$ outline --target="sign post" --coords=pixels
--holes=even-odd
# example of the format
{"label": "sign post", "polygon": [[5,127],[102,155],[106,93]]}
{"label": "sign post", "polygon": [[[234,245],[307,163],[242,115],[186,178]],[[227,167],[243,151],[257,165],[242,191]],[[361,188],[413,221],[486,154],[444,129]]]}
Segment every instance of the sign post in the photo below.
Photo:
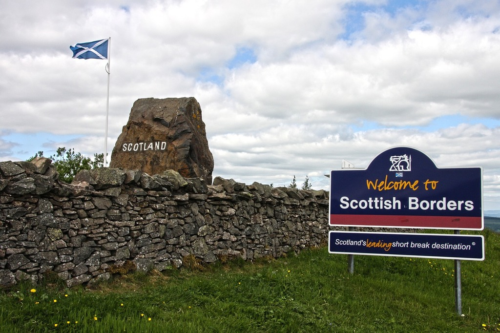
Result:
{"label": "sign post", "polygon": [[[347,260],[348,258],[348,271],[351,275],[354,274],[354,265],[355,259],[354,255],[350,254],[349,254]],[[342,169],[355,169],[354,165],[344,160],[342,162]],[[349,231],[353,231],[356,229],[353,227],[349,227],[348,229]]]}
{"label": "sign post", "polygon": [[[330,226],[349,226],[349,232],[329,232],[329,253],[341,253],[349,255],[349,271],[353,273],[354,263],[350,259],[354,254],[435,258],[455,260],[455,284],[456,310],[461,315],[461,271],[460,260],[484,260],[484,240],[482,236],[459,235],[460,230],[482,230],[484,226],[482,206],[482,168],[453,168],[439,169],[425,154],[412,148],[398,147],[383,152],[372,161],[366,170],[345,169],[331,172],[330,211]],[[445,234],[383,233],[353,232],[353,227],[372,227],[426,229],[446,229],[455,230],[455,235]]]}
{"label": "sign post", "polygon": [[[354,274],[354,255],[352,254],[348,254],[348,270],[351,275]],[[356,228],[350,227],[349,226],[349,231],[352,231]]]}
{"label": "sign post", "polygon": [[[455,290],[456,310],[459,315],[463,314],[462,313],[462,302],[461,281],[461,264],[460,260],[455,260],[454,266],[455,270]],[[460,234],[460,230],[455,230],[455,234]],[[483,256],[483,261],[484,259],[484,254]]]}

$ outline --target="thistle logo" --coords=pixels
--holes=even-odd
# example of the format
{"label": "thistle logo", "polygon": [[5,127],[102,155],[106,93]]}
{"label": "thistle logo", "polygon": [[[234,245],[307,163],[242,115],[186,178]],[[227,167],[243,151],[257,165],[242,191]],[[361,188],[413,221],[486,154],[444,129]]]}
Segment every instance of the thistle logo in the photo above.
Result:
{"label": "thistle logo", "polygon": [[390,171],[411,171],[411,155],[407,156],[409,155],[403,154],[405,155],[394,156],[390,156],[390,160],[392,164],[389,170]]}

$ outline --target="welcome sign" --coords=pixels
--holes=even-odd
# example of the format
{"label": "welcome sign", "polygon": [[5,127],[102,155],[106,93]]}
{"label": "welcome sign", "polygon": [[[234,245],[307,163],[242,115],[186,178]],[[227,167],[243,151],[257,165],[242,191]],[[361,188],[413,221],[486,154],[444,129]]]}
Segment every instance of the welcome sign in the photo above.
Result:
{"label": "welcome sign", "polygon": [[330,213],[330,226],[341,226],[418,228],[482,230],[484,225],[482,211],[482,168],[448,168],[440,169],[423,153],[412,148],[400,147],[385,151],[374,159],[366,170],[345,169],[331,172]]}

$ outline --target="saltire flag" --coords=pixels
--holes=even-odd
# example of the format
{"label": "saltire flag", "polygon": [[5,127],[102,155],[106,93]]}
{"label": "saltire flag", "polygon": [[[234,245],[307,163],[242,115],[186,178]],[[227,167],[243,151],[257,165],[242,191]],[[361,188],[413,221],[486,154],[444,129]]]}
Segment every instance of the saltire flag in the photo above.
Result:
{"label": "saltire flag", "polygon": [[74,46],[69,46],[73,53],[73,58],[78,59],[95,59],[104,60],[108,58],[108,47],[109,39],[103,39],[97,41],[82,43],[78,43]]}

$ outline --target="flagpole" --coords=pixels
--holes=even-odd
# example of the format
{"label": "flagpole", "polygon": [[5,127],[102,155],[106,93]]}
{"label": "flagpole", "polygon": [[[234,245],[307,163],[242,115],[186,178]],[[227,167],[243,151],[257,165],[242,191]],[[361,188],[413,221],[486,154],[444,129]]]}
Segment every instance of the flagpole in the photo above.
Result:
{"label": "flagpole", "polygon": [[111,37],[109,37],[108,42],[108,62],[106,67],[106,71],[108,74],[107,96],[106,114],[106,118],[105,139],[105,145],[104,162],[104,166],[105,168],[108,164],[109,165],[107,161],[107,151],[108,129],[108,125],[109,105],[109,99],[110,79],[110,51]]}

